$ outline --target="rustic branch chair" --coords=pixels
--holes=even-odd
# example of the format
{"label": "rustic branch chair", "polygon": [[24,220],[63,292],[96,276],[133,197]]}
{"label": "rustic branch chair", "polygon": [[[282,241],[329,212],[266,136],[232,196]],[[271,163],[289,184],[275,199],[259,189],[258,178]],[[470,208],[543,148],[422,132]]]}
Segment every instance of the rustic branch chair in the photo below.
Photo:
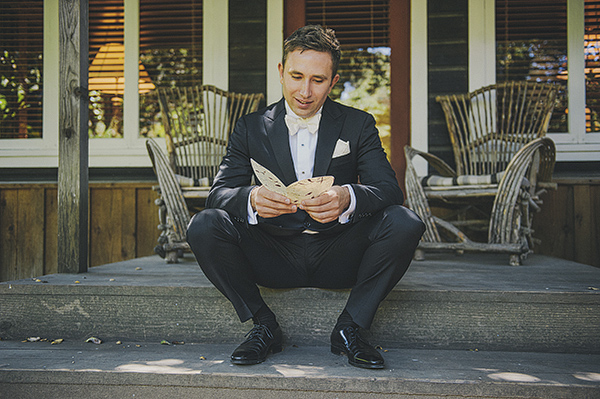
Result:
{"label": "rustic branch chair", "polygon": [[245,94],[228,92],[209,85],[189,87],[158,88],[158,96],[165,133],[168,157],[151,138],[146,143],[149,155],[159,182],[160,197],[157,201],[161,232],[155,252],[166,259],[168,263],[176,263],[183,250],[190,249],[185,240],[185,233],[190,216],[189,210],[198,210],[202,208],[227,147],[229,136],[236,122],[241,116],[258,109],[263,94]]}
{"label": "rustic branch chair", "polygon": [[168,263],[177,263],[179,253],[184,250],[188,250],[189,246],[186,241],[186,231],[190,218],[190,214],[177,178],[170,165],[168,158],[156,142],[152,139],[147,139],[146,144],[147,150],[159,183],[159,188],[161,196],[155,201],[159,208],[159,214],[161,235],[158,240],[158,244],[155,248],[155,252],[167,260]]}
{"label": "rustic branch chair", "polygon": [[[531,82],[509,82],[501,84],[488,86],[467,94],[440,96],[436,98],[442,107],[450,136],[456,167],[456,171],[438,157],[411,149],[407,152],[407,163],[411,163],[412,157],[419,154],[437,171],[438,175],[428,176],[418,182],[428,204],[418,205],[417,187],[410,188],[416,198],[412,200],[413,206],[429,208],[429,202],[460,209],[457,213],[462,220],[453,223],[463,226],[488,226],[488,243],[493,244],[520,244],[524,250],[519,252],[523,257],[535,243],[532,236],[530,206],[538,210],[541,203],[539,196],[547,189],[557,187],[550,181],[554,163],[554,145],[537,139],[545,136],[556,100],[557,91],[554,85]],[[513,210],[502,215],[500,209],[512,209],[514,199],[520,196],[528,196],[527,206],[519,211],[528,216],[513,218]],[[498,218],[504,218],[493,226],[502,226],[506,231],[493,233],[513,238],[503,238],[499,241],[491,238],[492,221]],[[514,180],[514,172],[508,168],[511,163],[513,168],[526,169],[521,177],[527,180]],[[520,152],[529,144],[534,142],[536,149],[531,152],[532,159]],[[513,251],[510,264],[518,264],[520,257]],[[501,182],[504,178],[511,179],[511,184]],[[474,209],[482,216],[472,216]],[[407,170],[407,180],[411,170],[412,163]],[[545,169],[539,174],[538,167]],[[547,158],[537,159],[541,154]],[[439,237],[429,237],[438,241]],[[518,153],[520,158],[514,159]],[[492,248],[498,250],[498,245]]]}
{"label": "rustic branch chair", "polygon": [[243,115],[257,110],[261,101],[265,96],[261,93],[242,94],[225,91],[210,85],[188,87],[158,88],[158,94],[170,164],[182,188],[184,197],[191,200],[189,204],[193,203],[193,199],[201,199],[205,198],[219,167],[221,161],[226,152],[229,136],[237,120]]}
{"label": "rustic branch chair", "polygon": [[459,229],[451,223],[434,216],[431,211],[425,191],[413,165],[413,158],[418,155],[427,159],[432,155],[416,150],[409,146],[404,147],[407,162],[406,177],[407,205],[421,217],[427,227],[418,249],[416,259],[424,259],[423,251],[432,250],[443,250],[506,253],[510,254],[509,264],[518,266],[529,252],[533,244],[531,236],[532,232],[532,217],[531,208],[539,210],[540,196],[545,190],[541,183],[551,181],[555,160],[555,143],[549,138],[543,137],[534,140],[519,150],[509,163],[498,184],[485,186],[481,189],[487,193],[495,192],[488,230],[488,243],[473,242]]}

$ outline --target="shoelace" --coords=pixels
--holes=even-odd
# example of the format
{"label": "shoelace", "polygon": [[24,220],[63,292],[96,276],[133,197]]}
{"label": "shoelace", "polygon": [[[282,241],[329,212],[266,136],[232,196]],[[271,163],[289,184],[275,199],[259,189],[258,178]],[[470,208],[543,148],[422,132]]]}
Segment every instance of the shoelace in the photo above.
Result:
{"label": "shoelace", "polygon": [[264,325],[261,325],[255,324],[251,330],[244,336],[248,338],[245,341],[245,343],[257,338],[261,341],[263,345],[267,345],[263,337],[266,334],[268,338],[272,339],[273,335],[268,327]]}

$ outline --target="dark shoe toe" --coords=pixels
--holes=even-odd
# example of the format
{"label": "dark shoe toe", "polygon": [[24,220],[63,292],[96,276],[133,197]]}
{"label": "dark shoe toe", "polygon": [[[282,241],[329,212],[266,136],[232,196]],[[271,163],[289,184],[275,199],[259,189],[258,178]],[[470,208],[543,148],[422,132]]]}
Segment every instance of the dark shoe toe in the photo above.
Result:
{"label": "dark shoe toe", "polygon": [[235,349],[231,356],[231,363],[239,365],[245,365],[256,364],[264,362],[269,352],[276,353],[282,351],[282,333],[279,327],[272,333],[268,327],[262,325],[255,325],[246,335],[246,340]]}
{"label": "dark shoe toe", "polygon": [[331,351],[335,354],[344,354],[348,357],[348,361],[352,366],[371,369],[379,369],[384,368],[384,360],[380,353],[365,340],[357,329],[353,327],[347,327],[340,330],[333,330],[331,337]]}

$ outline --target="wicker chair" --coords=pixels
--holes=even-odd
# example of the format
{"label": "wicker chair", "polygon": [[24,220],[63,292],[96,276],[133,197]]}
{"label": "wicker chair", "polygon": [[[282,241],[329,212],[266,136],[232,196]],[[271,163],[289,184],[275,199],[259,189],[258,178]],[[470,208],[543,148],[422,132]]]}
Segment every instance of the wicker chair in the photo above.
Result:
{"label": "wicker chair", "polygon": [[185,240],[186,228],[190,218],[190,211],[196,211],[202,208],[227,147],[229,136],[237,120],[243,115],[256,110],[264,96],[263,94],[244,94],[227,92],[210,85],[205,86],[166,88],[157,89],[165,133],[168,156],[163,152],[154,140],[148,139],[146,144],[159,184],[160,198],[155,202],[159,207],[159,227],[161,231],[155,251],[169,263],[176,263],[184,250],[189,250],[189,246]]}
{"label": "wicker chair", "polygon": [[[421,217],[427,227],[418,249],[415,259],[424,259],[424,251],[432,250],[437,251],[442,250],[482,252],[510,253],[509,264],[518,266],[529,252],[533,244],[531,235],[533,231],[531,227],[533,215],[531,209],[539,210],[540,201],[539,197],[546,189],[539,186],[552,187],[551,179],[555,161],[555,143],[549,138],[543,137],[534,140],[519,150],[509,163],[498,184],[481,187],[487,194],[494,191],[494,199],[488,229],[488,243],[473,242],[459,229],[451,223],[434,216],[431,211],[427,197],[413,164],[413,160],[417,155],[427,159],[432,155],[416,150],[409,146],[404,147],[407,162],[406,177],[407,205]],[[472,193],[477,189],[471,188]]]}
{"label": "wicker chair", "polygon": [[[531,226],[532,218],[530,208],[539,209],[541,203],[540,196],[547,188],[556,188],[551,179],[555,156],[554,145],[551,140],[538,140],[546,134],[556,99],[557,91],[554,85],[531,82],[510,82],[502,84],[488,86],[468,94],[436,97],[444,112],[453,150],[456,169],[452,168],[436,156],[410,148],[406,149],[407,167],[407,189],[410,203],[421,210],[426,218],[430,203],[454,209],[459,218],[454,224],[461,226],[485,226],[488,230],[488,244],[494,244],[489,250],[512,253],[511,264],[519,264],[521,259],[534,245]],[[409,176],[415,174],[411,159],[416,155],[423,157],[439,173],[420,180]],[[426,238],[427,242],[440,243],[440,237],[432,230],[434,236]],[[516,201],[523,203],[518,210]],[[417,193],[423,191],[423,198]],[[515,172],[510,168],[516,168],[519,172]],[[516,251],[515,245],[522,249]]]}
{"label": "wicker chair", "polygon": [[224,91],[211,85],[204,86],[165,88],[157,89],[165,133],[169,162],[182,188],[183,194],[190,206],[198,206],[198,200],[205,199],[222,159],[225,154],[229,136],[237,120],[243,115],[257,110],[264,95],[260,93],[243,94]]}
{"label": "wicker chair", "polygon": [[168,158],[156,142],[152,139],[147,139],[146,144],[147,150],[159,183],[160,197],[155,201],[159,208],[159,217],[160,221],[159,228],[161,234],[158,240],[158,244],[154,249],[156,253],[167,260],[167,263],[176,263],[183,250],[189,250],[189,246],[186,241],[186,231],[190,218],[190,214],[177,178],[171,168]]}

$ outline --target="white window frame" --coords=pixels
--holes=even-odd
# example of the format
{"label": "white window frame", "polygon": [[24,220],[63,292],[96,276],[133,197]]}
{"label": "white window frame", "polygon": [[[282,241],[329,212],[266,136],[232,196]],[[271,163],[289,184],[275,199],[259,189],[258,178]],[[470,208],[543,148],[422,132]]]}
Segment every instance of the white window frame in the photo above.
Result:
{"label": "white window frame", "polygon": [[[554,140],[557,148],[557,161],[600,161],[600,133],[586,133],[585,120],[585,111],[584,40],[584,2],[580,0],[567,0],[567,17],[568,65],[569,76],[568,83],[568,106],[569,110],[568,125],[568,132],[560,133],[549,133],[548,136]],[[469,0],[469,90],[472,91],[485,85],[494,84],[496,75],[495,66],[496,49],[495,36],[495,0]]]}
{"label": "white window frame", "polygon": [[[57,23],[59,12],[58,0],[44,0],[44,67],[43,76],[44,82],[43,105],[43,137],[39,139],[0,139],[0,167],[6,168],[41,167],[58,168],[59,43],[59,32]],[[139,97],[137,84],[138,80],[139,46],[139,0],[124,0],[124,34],[125,54],[124,67],[125,83],[123,109],[124,138],[95,138],[89,140],[89,167],[147,167],[152,166],[145,147],[145,139],[139,136]],[[228,0],[204,0],[203,5],[203,82],[228,90]]]}

